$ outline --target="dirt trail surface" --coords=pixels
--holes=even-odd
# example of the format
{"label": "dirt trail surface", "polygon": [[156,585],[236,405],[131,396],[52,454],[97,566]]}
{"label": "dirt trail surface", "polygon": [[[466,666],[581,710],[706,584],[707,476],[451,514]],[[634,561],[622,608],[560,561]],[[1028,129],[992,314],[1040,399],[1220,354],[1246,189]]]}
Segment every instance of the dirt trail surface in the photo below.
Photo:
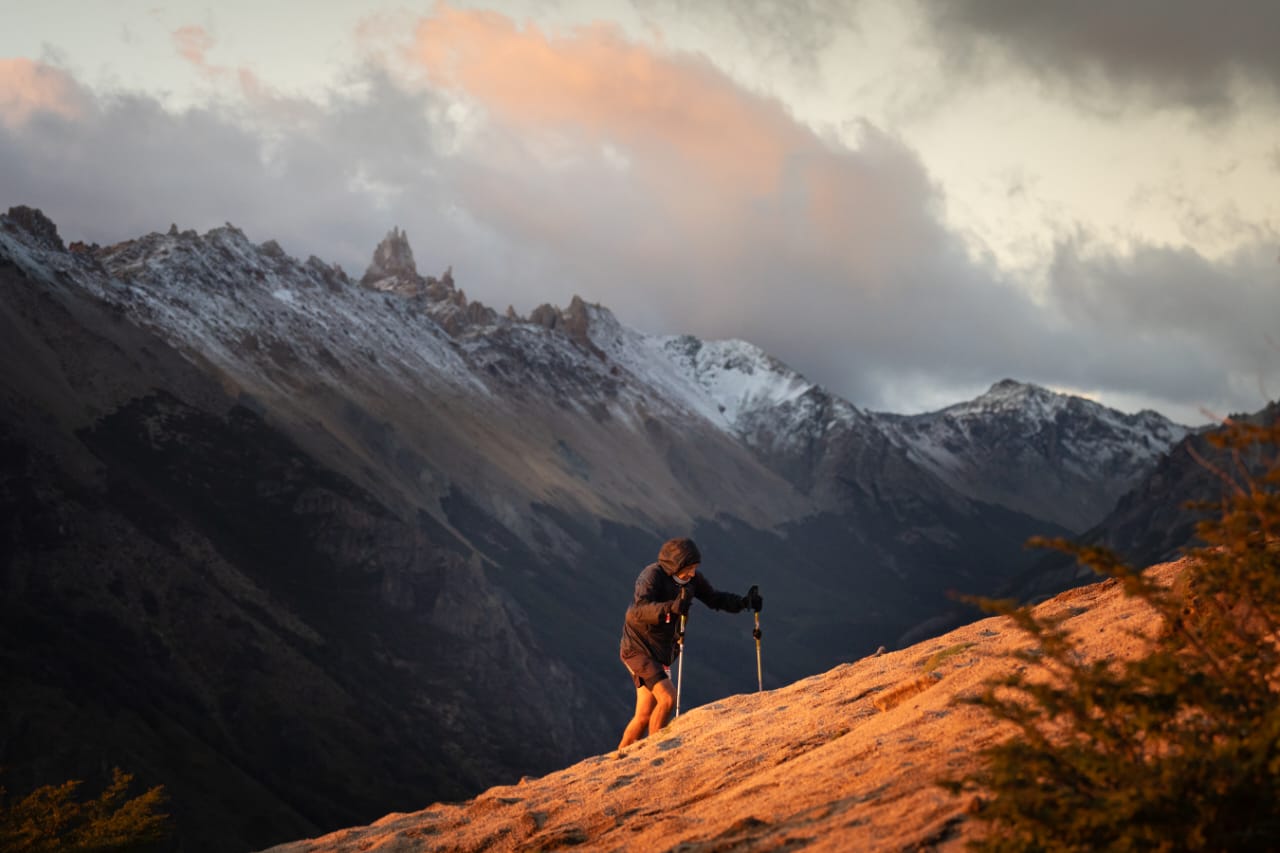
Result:
{"label": "dirt trail surface", "polygon": [[[981,827],[969,818],[972,800],[947,794],[934,781],[974,767],[978,750],[1008,735],[980,710],[953,700],[976,693],[984,681],[1020,664],[1008,656],[1029,642],[1005,617],[985,619],[906,649],[861,659],[774,691],[734,696],[684,713],[663,731],[618,753],[596,756],[544,777],[492,788],[469,802],[433,805],[416,813],[389,815],[374,823],[272,848],[271,853],[558,850],[641,851],[746,851],[959,850]],[[1146,605],[1123,596],[1118,583],[1109,581],[1065,592],[1039,606],[1037,613],[1065,613],[1086,659],[1127,659],[1139,654],[1159,621]],[[1182,570],[1181,562],[1150,568],[1167,583]]]}

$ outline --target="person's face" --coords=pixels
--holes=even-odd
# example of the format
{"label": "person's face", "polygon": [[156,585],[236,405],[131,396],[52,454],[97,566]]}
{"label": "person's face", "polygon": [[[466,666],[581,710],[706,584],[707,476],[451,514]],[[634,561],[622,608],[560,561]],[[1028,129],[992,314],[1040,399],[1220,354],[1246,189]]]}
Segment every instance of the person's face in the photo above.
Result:
{"label": "person's face", "polygon": [[673,575],[679,580],[686,583],[691,580],[695,575],[700,564],[691,564]]}

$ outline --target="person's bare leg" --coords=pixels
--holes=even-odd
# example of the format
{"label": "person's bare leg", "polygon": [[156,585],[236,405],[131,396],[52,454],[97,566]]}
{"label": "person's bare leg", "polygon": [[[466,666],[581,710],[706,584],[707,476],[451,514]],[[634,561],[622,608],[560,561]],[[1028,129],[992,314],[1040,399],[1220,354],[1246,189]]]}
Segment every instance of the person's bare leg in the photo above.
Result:
{"label": "person's bare leg", "polygon": [[669,716],[674,707],[676,700],[675,692],[669,679],[665,679],[655,684],[652,690],[652,694],[655,704],[648,720],[650,735],[656,733],[666,725]]}
{"label": "person's bare leg", "polygon": [[645,733],[650,724],[651,713],[657,703],[653,692],[646,687],[642,686],[637,689],[636,703],[634,715],[626,727],[618,748],[620,750],[641,738]]}

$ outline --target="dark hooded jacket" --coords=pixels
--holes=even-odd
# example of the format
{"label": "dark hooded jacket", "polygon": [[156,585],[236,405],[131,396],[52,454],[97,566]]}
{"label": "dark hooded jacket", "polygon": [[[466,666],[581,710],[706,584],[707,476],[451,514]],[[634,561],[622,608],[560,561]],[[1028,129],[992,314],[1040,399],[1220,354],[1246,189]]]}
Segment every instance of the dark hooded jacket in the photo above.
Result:
{"label": "dark hooded jacket", "polygon": [[[666,666],[672,665],[678,652],[675,640],[679,624],[679,615],[676,604],[681,587],[666,569],[676,572],[684,566],[672,563],[665,565],[655,563],[646,567],[637,578],[633,601],[626,611],[620,653],[624,661],[629,657],[648,656]],[[688,584],[695,598],[713,609],[735,613],[741,611],[747,604],[743,597],[730,593],[716,591],[708,580],[699,571]]]}

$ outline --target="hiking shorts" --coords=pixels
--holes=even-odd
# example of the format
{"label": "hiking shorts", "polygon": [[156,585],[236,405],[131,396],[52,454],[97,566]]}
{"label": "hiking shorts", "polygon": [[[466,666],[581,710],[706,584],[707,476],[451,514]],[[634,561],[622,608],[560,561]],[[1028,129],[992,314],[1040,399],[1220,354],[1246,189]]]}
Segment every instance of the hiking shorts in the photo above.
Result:
{"label": "hiking shorts", "polygon": [[627,668],[637,689],[643,686],[652,689],[659,682],[668,678],[668,669],[648,655],[641,654],[639,655],[621,656],[621,660]]}

